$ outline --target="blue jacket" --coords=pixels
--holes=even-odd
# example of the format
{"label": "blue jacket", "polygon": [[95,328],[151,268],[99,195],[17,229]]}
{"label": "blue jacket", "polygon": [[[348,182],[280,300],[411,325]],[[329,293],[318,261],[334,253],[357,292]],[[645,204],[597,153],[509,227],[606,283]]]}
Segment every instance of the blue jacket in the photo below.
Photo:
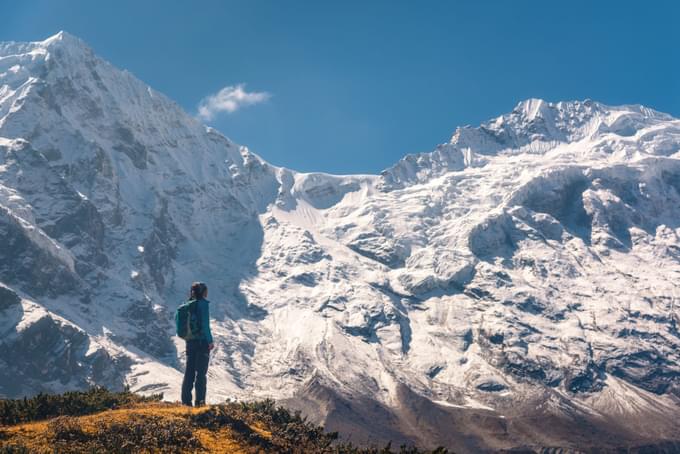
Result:
{"label": "blue jacket", "polygon": [[209,301],[205,299],[201,299],[197,301],[198,307],[198,313],[201,321],[201,325],[202,329],[201,332],[202,336],[196,339],[204,340],[209,343],[213,343],[213,339],[210,328]]}

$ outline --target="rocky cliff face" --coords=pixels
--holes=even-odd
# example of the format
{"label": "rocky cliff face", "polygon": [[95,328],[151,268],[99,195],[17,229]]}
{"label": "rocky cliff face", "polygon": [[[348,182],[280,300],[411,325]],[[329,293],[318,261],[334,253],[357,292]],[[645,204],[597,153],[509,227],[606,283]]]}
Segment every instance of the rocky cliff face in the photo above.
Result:
{"label": "rocky cliff face", "polygon": [[458,128],[451,140],[431,153],[409,155],[379,176],[338,176],[300,173],[275,167],[187,115],[172,101],[102,60],[77,38],[61,33],[41,43],[0,43],[0,303],[2,335],[0,393],[12,396],[100,384],[178,395],[183,347],[173,335],[171,318],[192,279],[209,283],[217,350],[211,362],[210,391],[213,400],[270,396],[290,403],[358,440],[411,440],[426,445],[444,444],[462,452],[525,446],[640,446],[677,437],[680,395],[678,306],[680,266],[680,120],[640,106],[610,107],[592,101],[552,103],[534,99],[519,104],[512,112],[475,128]]}

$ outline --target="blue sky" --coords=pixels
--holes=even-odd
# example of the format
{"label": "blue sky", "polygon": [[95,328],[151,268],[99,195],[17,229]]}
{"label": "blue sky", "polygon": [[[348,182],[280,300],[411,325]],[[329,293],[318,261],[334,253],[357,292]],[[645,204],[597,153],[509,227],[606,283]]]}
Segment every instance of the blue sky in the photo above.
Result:
{"label": "blue sky", "polygon": [[611,104],[640,103],[680,117],[680,36],[676,20],[680,17],[680,1],[658,1],[352,1],[125,1],[0,0],[0,40],[41,40],[63,29],[82,38],[102,57],[131,72],[197,116],[201,101],[227,87],[241,90],[241,98],[251,105],[230,104],[229,89],[219,101],[202,105],[235,107],[235,112],[212,112],[208,123],[275,164],[299,170],[338,173],[377,173],[410,152],[428,151],[448,140],[456,126],[477,123],[509,111],[518,101],[535,96],[552,101],[589,98]]}

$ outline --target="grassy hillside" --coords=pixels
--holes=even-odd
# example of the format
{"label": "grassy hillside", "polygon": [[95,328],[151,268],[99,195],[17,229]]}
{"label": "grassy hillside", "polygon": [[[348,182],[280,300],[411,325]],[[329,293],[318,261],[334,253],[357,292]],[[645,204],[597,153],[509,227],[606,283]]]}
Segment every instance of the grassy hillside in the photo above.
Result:
{"label": "grassy hillside", "polygon": [[[161,402],[162,395],[143,397],[129,392],[113,393],[101,388],[94,388],[86,392],[74,392],[61,395],[40,395],[30,399],[0,401],[0,454],[17,453],[175,453],[192,452],[239,453],[327,453],[388,454],[393,452],[415,454],[422,452],[415,448],[403,447],[395,451],[389,447],[368,449],[337,443],[338,434],[325,432],[323,428],[309,423],[299,415],[277,406],[270,400],[248,403],[229,402],[218,405],[199,408],[190,408],[175,404]],[[447,451],[440,449],[433,452],[443,454]]]}

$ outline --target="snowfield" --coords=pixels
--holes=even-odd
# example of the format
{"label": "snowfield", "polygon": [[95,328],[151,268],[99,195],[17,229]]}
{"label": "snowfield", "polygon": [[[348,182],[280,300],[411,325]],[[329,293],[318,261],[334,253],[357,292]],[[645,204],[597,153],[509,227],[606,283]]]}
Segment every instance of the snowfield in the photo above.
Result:
{"label": "snowfield", "polygon": [[509,113],[478,126],[460,128],[433,152],[409,155],[379,175],[339,176],[278,168],[197,121],[169,99],[99,58],[79,39],[62,32],[40,43],[0,43],[0,374],[0,395],[17,396],[100,384],[143,392],[164,392],[168,400],[178,399],[183,367],[183,343],[173,335],[172,315],[194,279],[208,282],[217,349],[211,361],[208,393],[211,401],[273,397],[360,441],[414,442],[424,446],[446,445],[457,452],[493,451],[504,448],[676,446],[680,414],[680,120],[642,106],[607,106],[590,100],[554,103],[533,99],[521,102]]}

